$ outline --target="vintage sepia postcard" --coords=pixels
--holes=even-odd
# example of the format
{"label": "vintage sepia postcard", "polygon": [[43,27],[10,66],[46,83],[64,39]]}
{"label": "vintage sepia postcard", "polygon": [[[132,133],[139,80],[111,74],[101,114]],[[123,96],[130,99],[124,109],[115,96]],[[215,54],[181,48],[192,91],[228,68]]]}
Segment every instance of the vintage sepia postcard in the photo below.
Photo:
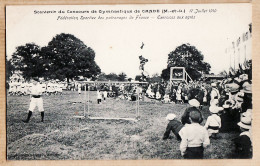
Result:
{"label": "vintage sepia postcard", "polygon": [[253,26],[252,19],[252,3],[227,3],[223,4],[161,4],[95,5],[6,5],[6,81],[6,160],[136,160],[209,159],[252,159],[254,155],[253,133],[256,126],[252,126],[254,112],[252,98],[253,94],[252,53]]}

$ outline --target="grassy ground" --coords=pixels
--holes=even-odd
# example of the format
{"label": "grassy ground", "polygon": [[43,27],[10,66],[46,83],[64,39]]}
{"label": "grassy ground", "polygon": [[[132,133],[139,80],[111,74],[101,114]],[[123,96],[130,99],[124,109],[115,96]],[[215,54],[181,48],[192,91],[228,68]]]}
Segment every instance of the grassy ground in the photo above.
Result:
{"label": "grassy ground", "polygon": [[[63,96],[44,96],[45,120],[44,124],[40,122],[40,114],[37,109],[33,114],[29,124],[24,123],[20,120],[26,119],[29,105],[29,96],[7,96],[7,158],[10,160],[19,160],[24,159],[28,160],[35,159],[47,159],[51,160],[64,159],[127,159],[182,159],[179,150],[179,143],[175,138],[163,141],[162,137],[167,124],[165,118],[168,113],[174,113],[180,118],[187,105],[171,104],[163,104],[159,102],[148,99],[144,101],[140,101],[140,112],[141,120],[137,122],[118,120],[99,120],[79,119],[72,117],[75,115],[82,115],[84,108],[83,100],[84,94],[80,96],[75,92],[64,92]],[[135,102],[128,101],[109,98],[106,103],[99,105],[96,102],[96,92],[90,92],[90,116],[115,117],[135,117]],[[230,158],[232,147],[231,139],[237,136],[239,133],[221,133],[222,139],[212,140],[210,147],[206,149],[204,153],[205,158]],[[203,112],[204,120],[209,114],[205,107]],[[70,102],[76,102],[74,105]]]}

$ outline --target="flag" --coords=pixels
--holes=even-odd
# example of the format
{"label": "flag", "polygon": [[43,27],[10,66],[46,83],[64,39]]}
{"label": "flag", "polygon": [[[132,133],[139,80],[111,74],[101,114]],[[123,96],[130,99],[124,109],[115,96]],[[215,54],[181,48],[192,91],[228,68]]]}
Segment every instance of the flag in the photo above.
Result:
{"label": "flag", "polygon": [[248,40],[248,32],[246,32],[245,35],[245,40]]}
{"label": "flag", "polygon": [[244,71],[241,64],[239,64],[239,70],[240,74],[244,74]]}
{"label": "flag", "polygon": [[243,43],[245,40],[245,33],[243,33],[242,37]]}
{"label": "flag", "polygon": [[240,36],[237,41],[237,48],[239,46],[240,42]]}
{"label": "flag", "polygon": [[144,45],[143,41],[142,44],[140,48],[143,49]]}
{"label": "flag", "polygon": [[249,26],[249,32],[252,33],[252,23],[250,23]]}

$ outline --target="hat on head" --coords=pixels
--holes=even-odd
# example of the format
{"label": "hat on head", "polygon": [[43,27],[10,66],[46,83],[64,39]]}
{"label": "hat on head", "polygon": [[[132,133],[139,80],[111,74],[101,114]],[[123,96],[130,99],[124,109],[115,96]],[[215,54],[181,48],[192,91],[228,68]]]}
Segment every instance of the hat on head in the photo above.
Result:
{"label": "hat on head", "polygon": [[171,120],[175,119],[176,115],[172,113],[171,113],[166,116],[166,120],[170,121]]}
{"label": "hat on head", "polygon": [[233,79],[239,83],[241,82],[241,79],[237,77],[236,77]]}
{"label": "hat on head", "polygon": [[248,80],[248,74],[243,74],[238,77],[243,81]]}
{"label": "hat on head", "polygon": [[227,90],[228,88],[230,92],[238,92],[239,90],[239,85],[235,83],[229,83],[231,84],[226,84],[225,87]]}
{"label": "hat on head", "polygon": [[250,83],[247,81],[246,81],[242,84],[242,88],[244,88],[244,87],[249,85]]}
{"label": "hat on head", "polygon": [[251,118],[249,117],[241,117],[241,121],[238,123],[238,127],[239,126],[242,128],[247,129],[251,129]]}
{"label": "hat on head", "polygon": [[243,87],[243,92],[246,93],[252,93],[252,85],[250,84],[247,85]]}
{"label": "hat on head", "polygon": [[243,113],[242,112],[242,117],[248,117],[252,119],[252,109],[247,109],[247,111]]}
{"label": "hat on head", "polygon": [[219,102],[219,100],[218,99],[214,99],[210,101],[210,106],[216,106]]}
{"label": "hat on head", "polygon": [[233,104],[232,103],[230,100],[226,100],[223,105],[222,107],[224,108],[228,108],[232,107]]}
{"label": "hat on head", "polygon": [[209,109],[211,113],[215,113],[215,114],[224,109],[222,108],[224,107],[211,106],[210,105]]}
{"label": "hat on head", "polygon": [[187,102],[192,106],[197,107],[201,106],[200,105],[199,101],[195,99],[192,99]]}

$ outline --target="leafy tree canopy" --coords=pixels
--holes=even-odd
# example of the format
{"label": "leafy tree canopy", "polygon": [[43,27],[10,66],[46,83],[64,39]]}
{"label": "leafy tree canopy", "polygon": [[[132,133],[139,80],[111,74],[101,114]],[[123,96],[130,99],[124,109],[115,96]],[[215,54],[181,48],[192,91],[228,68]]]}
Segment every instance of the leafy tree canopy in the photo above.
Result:
{"label": "leafy tree canopy", "polygon": [[43,48],[41,52],[44,57],[48,63],[46,65],[47,70],[46,75],[51,78],[57,78],[62,79],[66,78],[68,80],[73,78],[77,76],[83,76],[89,78],[93,78],[97,76],[101,71],[99,67],[95,61],[95,53],[93,49],[85,45],[81,40],[70,34],[66,34],[62,33],[63,34],[56,35],[48,44],[48,46]]}
{"label": "leafy tree canopy", "polygon": [[17,47],[15,52],[12,54],[12,58],[10,60],[10,65],[12,65],[13,69],[13,70],[17,70],[22,72],[22,74],[25,79],[29,79],[32,77],[34,77],[39,76],[39,77],[43,76],[44,72],[43,62],[44,63],[42,56],[41,57],[40,52],[41,48],[37,45],[33,43],[28,43],[25,45]]}
{"label": "leafy tree canopy", "polygon": [[193,46],[188,43],[187,44],[183,44],[180,46],[179,46],[173,51],[168,54],[168,57],[167,68],[162,71],[161,77],[165,80],[169,80],[170,76],[170,67],[185,67],[186,70],[193,80],[194,79],[198,79],[201,77],[201,73],[205,73],[208,74],[210,70],[211,66],[206,62],[203,61],[204,57],[202,53],[194,46]]}

